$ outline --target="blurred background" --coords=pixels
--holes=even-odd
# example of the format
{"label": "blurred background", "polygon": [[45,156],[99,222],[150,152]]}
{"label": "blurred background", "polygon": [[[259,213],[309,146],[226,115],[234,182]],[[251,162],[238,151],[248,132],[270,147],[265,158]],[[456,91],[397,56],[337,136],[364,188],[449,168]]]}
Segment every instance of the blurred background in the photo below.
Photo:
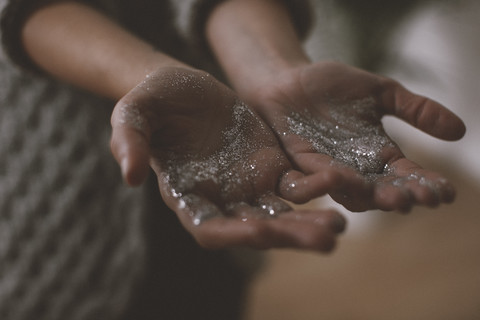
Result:
{"label": "blurred background", "polygon": [[445,1],[387,1],[319,0],[316,8],[317,24],[306,44],[313,60],[332,59],[351,64],[395,78],[412,91],[437,100],[458,114],[467,124],[467,135],[459,142],[444,142],[430,137],[396,119],[386,118],[384,123],[388,132],[400,145],[408,157],[428,168],[441,172],[453,182],[458,190],[455,203],[434,209],[416,208],[408,215],[382,212],[351,213],[340,207],[326,197],[310,202],[307,206],[334,207],[344,213],[350,223],[346,232],[341,238],[334,253],[328,255],[282,250],[269,251],[266,255],[267,264],[253,283],[247,313],[247,320],[319,320],[385,320],[473,320],[480,319],[480,75],[480,1]]}

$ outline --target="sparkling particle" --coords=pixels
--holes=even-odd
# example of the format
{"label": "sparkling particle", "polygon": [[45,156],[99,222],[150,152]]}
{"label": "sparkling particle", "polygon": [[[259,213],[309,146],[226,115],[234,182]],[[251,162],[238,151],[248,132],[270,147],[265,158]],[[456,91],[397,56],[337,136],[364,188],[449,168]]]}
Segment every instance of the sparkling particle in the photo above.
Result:
{"label": "sparkling particle", "polygon": [[373,99],[368,98],[348,103],[332,103],[328,120],[315,118],[307,112],[301,114],[293,113],[286,119],[291,133],[297,134],[310,143],[316,151],[330,156],[338,162],[354,168],[363,174],[375,174],[383,172],[385,164],[380,153],[386,147],[393,147],[392,142],[383,131],[380,120],[381,116],[375,110],[375,103]]}
{"label": "sparkling particle", "polygon": [[[246,184],[260,174],[256,163],[249,160],[249,156],[263,147],[262,143],[250,138],[251,132],[250,128],[264,126],[258,118],[244,103],[237,102],[233,108],[232,125],[222,132],[222,146],[208,156],[200,157],[194,154],[180,157],[173,151],[167,152],[164,157],[162,165],[167,177],[166,181],[171,187],[171,195],[182,200],[185,208],[189,208],[192,212],[192,220],[195,225],[201,224],[203,221],[222,214],[219,208],[213,204],[206,204],[198,197],[191,194],[192,190],[202,189],[201,185],[206,184],[219,186],[220,192],[219,196],[228,208],[230,195],[237,190],[239,185]],[[188,81],[187,78],[179,81]]]}

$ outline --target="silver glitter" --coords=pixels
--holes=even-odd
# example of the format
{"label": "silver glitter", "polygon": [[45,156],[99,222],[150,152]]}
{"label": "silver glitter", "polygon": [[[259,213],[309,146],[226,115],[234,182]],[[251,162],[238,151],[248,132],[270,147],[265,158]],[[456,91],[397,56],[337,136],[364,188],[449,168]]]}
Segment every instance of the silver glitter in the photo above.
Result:
{"label": "silver glitter", "polygon": [[297,134],[310,143],[317,152],[328,155],[338,162],[356,169],[363,174],[375,174],[384,172],[385,162],[382,158],[381,153],[384,148],[394,146],[383,130],[380,120],[381,116],[375,109],[375,100],[368,98],[348,103],[331,103],[328,115],[329,119],[317,118],[308,112],[302,114],[293,113],[286,119],[291,133]]}

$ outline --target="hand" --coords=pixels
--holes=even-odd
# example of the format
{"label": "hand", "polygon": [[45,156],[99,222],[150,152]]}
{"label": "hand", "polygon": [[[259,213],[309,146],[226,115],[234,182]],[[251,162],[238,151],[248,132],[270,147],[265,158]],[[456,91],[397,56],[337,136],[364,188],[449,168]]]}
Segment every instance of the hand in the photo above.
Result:
{"label": "hand", "polygon": [[[435,206],[442,202],[451,202],[454,197],[454,189],[448,181],[437,173],[426,170],[406,158],[398,147],[385,133],[381,121],[383,115],[393,115],[402,119],[419,129],[441,139],[454,140],[461,138],[466,130],[463,122],[451,112],[432,100],[411,93],[395,81],[338,63],[324,62],[295,68],[277,76],[275,80],[257,88],[244,98],[249,101],[278,136],[291,162],[305,174],[313,174],[324,171],[334,171],[343,177],[344,185],[330,192],[332,198],[352,211],[361,211],[369,209],[397,210],[408,211],[413,204]],[[289,196],[295,192],[295,187],[287,191]],[[306,200],[299,196],[295,199],[299,202]]]}
{"label": "hand", "polygon": [[[206,73],[185,68],[169,68],[160,70],[148,77],[119,101],[114,109],[111,122],[113,127],[111,146],[114,155],[121,166],[124,178],[128,184],[137,185],[143,182],[148,174],[150,164],[157,176],[161,195],[168,206],[176,212],[182,224],[202,246],[209,248],[220,248],[232,246],[248,246],[256,248],[290,247],[329,251],[333,246],[336,234],[343,230],[346,221],[337,213],[330,210],[295,211],[275,195],[286,184],[281,182],[288,174],[299,175],[292,167],[269,127],[247,106],[236,98],[233,92]],[[328,174],[318,174],[307,181],[317,189],[326,190],[339,181],[331,178]]]}

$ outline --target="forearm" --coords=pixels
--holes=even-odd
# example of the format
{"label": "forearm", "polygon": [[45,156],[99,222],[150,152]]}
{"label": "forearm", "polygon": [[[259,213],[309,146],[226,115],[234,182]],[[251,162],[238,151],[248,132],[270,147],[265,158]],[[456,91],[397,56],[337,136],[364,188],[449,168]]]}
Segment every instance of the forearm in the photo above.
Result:
{"label": "forearm", "polygon": [[22,39],[25,49],[33,61],[42,69],[60,79],[101,95],[116,99],[120,98],[143,79],[147,74],[156,69],[169,66],[185,66],[184,64],[162,53],[155,51],[153,47],[139,39],[93,9],[79,3],[67,1],[48,6],[38,10],[26,21],[22,31]]}
{"label": "forearm", "polygon": [[230,0],[222,3],[210,15],[206,28],[207,38],[212,49],[235,89],[242,95],[247,95],[258,86],[269,81],[284,70],[310,63],[310,61],[303,48],[294,27],[288,11],[279,1],[271,0]]}

